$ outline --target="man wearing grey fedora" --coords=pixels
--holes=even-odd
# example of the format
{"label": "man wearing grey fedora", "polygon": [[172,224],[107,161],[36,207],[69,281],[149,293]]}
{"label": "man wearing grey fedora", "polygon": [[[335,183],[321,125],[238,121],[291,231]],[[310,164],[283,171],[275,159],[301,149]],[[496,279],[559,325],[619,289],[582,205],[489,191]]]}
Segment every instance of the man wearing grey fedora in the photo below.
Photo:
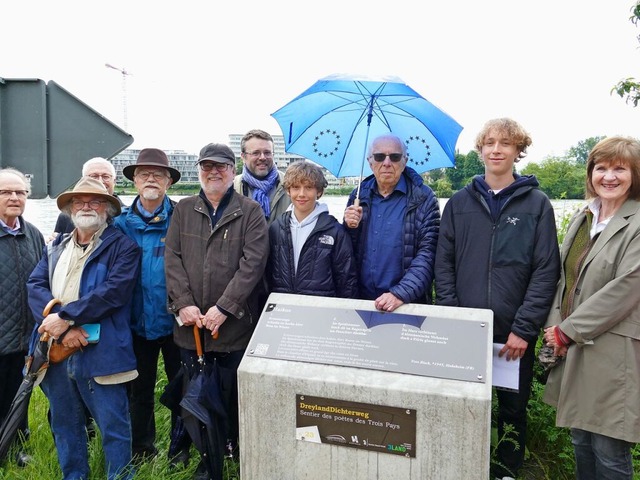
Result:
{"label": "man wearing grey fedora", "polygon": [[[136,163],[123,167],[123,175],[133,182],[138,194],[129,208],[124,208],[121,215],[114,220],[114,225],[137,243],[142,250],[141,273],[134,288],[131,317],[131,326],[134,350],[140,375],[129,384],[129,394],[132,431],[132,453],[135,461],[142,461],[155,456],[158,452],[154,444],[156,435],[154,411],[154,397],[159,355],[163,356],[165,371],[169,382],[176,376],[180,368],[180,353],[173,340],[174,315],[169,313],[166,306],[166,289],[164,269],[164,257],[165,239],[175,204],[167,195],[168,188],[179,181],[181,173],[170,165],[168,158],[164,151],[154,148],[141,149]],[[185,463],[188,459],[188,443],[180,450],[170,453],[170,458]],[[172,414],[172,427],[176,424],[177,416]]]}

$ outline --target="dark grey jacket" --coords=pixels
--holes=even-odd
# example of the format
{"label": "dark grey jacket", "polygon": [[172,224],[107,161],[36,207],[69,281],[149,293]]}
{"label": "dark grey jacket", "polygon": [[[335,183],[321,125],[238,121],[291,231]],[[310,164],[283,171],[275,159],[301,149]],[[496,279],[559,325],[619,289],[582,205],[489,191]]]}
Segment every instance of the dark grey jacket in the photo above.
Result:
{"label": "dark grey jacket", "polygon": [[26,283],[32,271],[42,256],[44,244],[43,235],[35,226],[25,221],[23,217],[19,217],[22,232],[15,236],[11,235],[0,229],[0,286],[1,290],[0,301],[0,356],[20,352],[28,352],[29,339],[34,326],[34,320],[28,305]]}
{"label": "dark grey jacket", "polygon": [[539,190],[537,180],[532,175],[516,182],[514,190],[493,219],[488,203],[481,192],[471,183],[452,197],[445,206],[442,217],[436,259],[436,303],[440,305],[491,309],[494,314],[494,342],[505,343],[511,331],[528,342],[535,341],[547,318],[559,276],[559,252],[553,208],[547,196]]}

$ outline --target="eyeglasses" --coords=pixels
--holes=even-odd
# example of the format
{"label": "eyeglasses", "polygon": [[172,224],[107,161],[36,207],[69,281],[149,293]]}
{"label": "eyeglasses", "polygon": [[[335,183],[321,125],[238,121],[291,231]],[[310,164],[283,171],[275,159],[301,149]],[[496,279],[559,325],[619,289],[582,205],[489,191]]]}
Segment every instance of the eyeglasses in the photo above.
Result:
{"label": "eyeglasses", "polygon": [[28,194],[29,193],[25,190],[0,190],[0,197],[7,198],[9,198],[14,194],[20,199],[26,198]]}
{"label": "eyeglasses", "polygon": [[109,174],[100,174],[94,173],[96,174],[89,174],[88,176],[93,179],[99,180],[101,179],[105,181],[108,181],[113,179],[113,175]]}
{"label": "eyeglasses", "polygon": [[263,155],[266,159],[270,159],[273,158],[273,152],[271,151],[263,151],[255,150],[257,151],[249,152],[245,152],[245,154],[251,157],[255,158],[259,158]]}
{"label": "eyeglasses", "polygon": [[71,203],[74,209],[80,209],[84,208],[85,205],[89,205],[91,209],[95,210],[99,209],[101,205],[107,203],[107,201],[99,200],[92,200],[87,202],[77,199],[72,199]]}
{"label": "eyeglasses", "polygon": [[158,171],[151,172],[149,171],[141,171],[135,173],[134,176],[139,178],[143,180],[147,180],[152,176],[157,181],[164,179],[169,177],[166,173]]}
{"label": "eyeglasses", "polygon": [[213,170],[214,168],[219,172],[224,172],[227,168],[227,167],[231,165],[224,163],[219,163],[208,162],[204,163],[200,163],[199,165],[202,171],[209,172]]}
{"label": "eyeglasses", "polygon": [[373,159],[377,162],[381,162],[385,161],[386,157],[390,157],[389,158],[393,163],[398,162],[403,158],[403,154],[399,153],[383,154],[385,153],[373,153],[372,155]]}

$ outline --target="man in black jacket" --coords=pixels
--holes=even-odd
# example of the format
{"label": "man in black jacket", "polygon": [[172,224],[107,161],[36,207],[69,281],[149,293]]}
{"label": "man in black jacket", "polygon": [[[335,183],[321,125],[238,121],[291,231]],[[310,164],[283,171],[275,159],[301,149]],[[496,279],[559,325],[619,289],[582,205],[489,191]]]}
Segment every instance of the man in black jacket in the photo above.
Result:
{"label": "man in black jacket", "polygon": [[[559,256],[554,213],[549,199],[538,188],[538,183],[534,176],[521,176],[514,173],[514,163],[524,156],[532,138],[517,122],[510,119],[495,119],[486,123],[476,140],[476,146],[485,165],[485,174],[474,178],[471,183],[452,197],[445,206],[441,222],[435,265],[436,303],[440,305],[491,309],[494,314],[494,343],[503,344],[499,356],[520,361],[518,393],[498,390],[498,435],[497,462],[493,474],[499,479],[515,478],[524,460],[526,436],[526,411],[532,383],[536,341],[549,312],[559,274]],[[507,423],[514,428],[513,442],[504,438]]]}

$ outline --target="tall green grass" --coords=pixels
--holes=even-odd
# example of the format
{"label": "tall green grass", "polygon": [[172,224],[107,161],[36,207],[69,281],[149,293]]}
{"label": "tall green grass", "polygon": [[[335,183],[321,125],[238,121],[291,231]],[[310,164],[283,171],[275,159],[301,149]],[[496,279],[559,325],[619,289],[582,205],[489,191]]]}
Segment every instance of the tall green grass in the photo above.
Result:
{"label": "tall green grass", "polygon": [[[29,439],[22,448],[34,459],[26,468],[17,467],[15,460],[15,454],[20,445],[15,445],[8,459],[0,468],[0,480],[46,480],[63,478],[58,463],[54,442],[47,419],[48,401],[38,386],[33,393],[29,408],[29,423],[31,434]],[[192,478],[199,459],[199,453],[192,447],[190,464],[185,468],[170,469],[167,454],[170,438],[170,411],[156,401],[156,414],[157,440],[156,445],[160,452],[154,459],[136,467],[135,480],[186,480]],[[102,480],[106,478],[100,434],[89,442],[89,461],[91,473],[90,480]],[[239,480],[239,464],[227,459],[225,465],[225,480]],[[159,366],[159,379],[156,385],[156,400],[160,396],[166,384],[163,367]]]}

